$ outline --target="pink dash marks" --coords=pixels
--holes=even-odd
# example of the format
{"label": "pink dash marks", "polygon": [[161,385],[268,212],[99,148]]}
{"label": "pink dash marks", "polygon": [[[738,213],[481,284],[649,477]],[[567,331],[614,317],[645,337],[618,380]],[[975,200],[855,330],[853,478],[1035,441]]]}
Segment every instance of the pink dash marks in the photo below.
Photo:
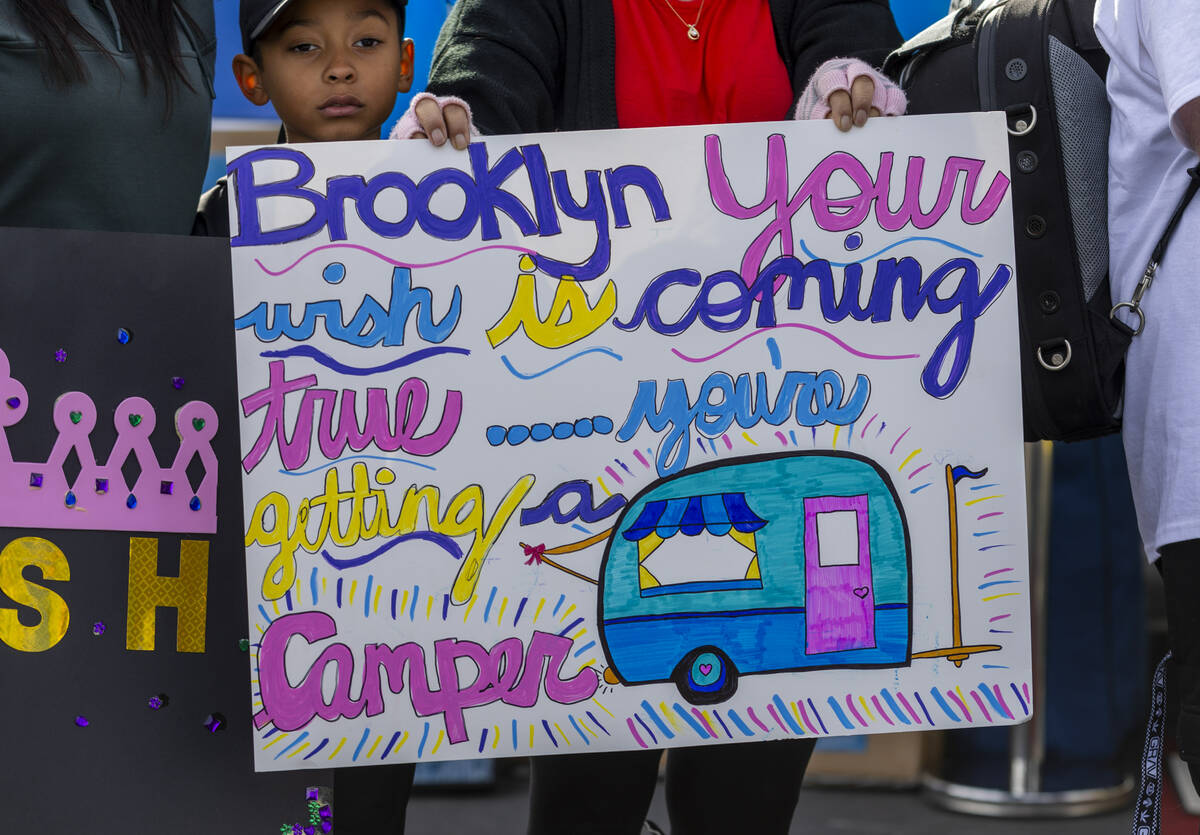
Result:
{"label": "pink dash marks", "polygon": [[860,434],[860,439],[865,438],[866,431],[871,425],[878,415],[878,413],[874,413],[864,426]]}
{"label": "pink dash marks", "polygon": [[627,718],[627,725],[635,741],[643,748],[648,748],[648,746],[639,734],[635,726],[632,718]]}
{"label": "pink dash marks", "polygon": [[877,696],[872,696],[872,702],[876,709],[887,723],[891,726],[895,724],[888,714],[882,706]]}
{"label": "pink dash marks", "polygon": [[894,455],[896,448],[900,442],[909,432],[911,430],[911,426],[906,428],[902,434],[897,438],[893,444],[890,449],[890,453]]}

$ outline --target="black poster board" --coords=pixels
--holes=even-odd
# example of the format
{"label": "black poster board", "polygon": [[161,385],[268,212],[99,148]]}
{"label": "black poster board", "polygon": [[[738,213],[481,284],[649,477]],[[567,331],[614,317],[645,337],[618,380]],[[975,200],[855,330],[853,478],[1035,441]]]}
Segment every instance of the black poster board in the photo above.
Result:
{"label": "black poster board", "polygon": [[[278,832],[283,822],[308,821],[304,787],[331,784],[328,771],[253,773],[249,654],[238,644],[247,632],[229,247],[226,240],[0,228],[0,344],[11,374],[0,367],[0,480],[8,486],[7,508],[0,506],[0,736],[4,757],[2,831],[9,833],[117,832],[125,833]],[[67,392],[82,392],[94,403],[95,425],[88,439],[97,462],[156,420],[148,439],[159,462],[169,469],[182,444],[174,424],[177,410],[191,400],[211,404],[219,424],[211,445],[219,464],[215,534],[154,530],[164,506],[197,500],[190,479],[154,476],[136,483],[142,499],[129,509],[126,485],[79,471],[69,498],[47,462],[64,434],[54,423],[55,403]],[[207,555],[207,583],[189,585],[185,616],[174,607],[155,607],[152,650],[126,648],[146,641],[150,624],[128,616],[132,593],[145,592],[144,578],[131,580],[131,549],[146,555],[146,540],[156,541],[158,576],[178,576],[182,551]],[[49,580],[36,565],[24,565],[43,540],[62,553],[40,546],[67,579]],[[35,523],[39,513],[58,514],[75,503],[71,529]],[[150,401],[154,417],[116,410],[131,395]],[[101,485],[127,507],[128,514],[99,509]],[[128,517],[143,530],[86,530],[94,518],[119,526]],[[76,427],[89,421],[77,398],[63,414]],[[13,648],[23,642],[54,644],[35,651]],[[206,588],[207,600],[196,603],[196,588]],[[72,472],[83,462],[69,462],[57,470]],[[24,492],[13,499],[13,478]],[[133,429],[116,431],[123,418]]]}

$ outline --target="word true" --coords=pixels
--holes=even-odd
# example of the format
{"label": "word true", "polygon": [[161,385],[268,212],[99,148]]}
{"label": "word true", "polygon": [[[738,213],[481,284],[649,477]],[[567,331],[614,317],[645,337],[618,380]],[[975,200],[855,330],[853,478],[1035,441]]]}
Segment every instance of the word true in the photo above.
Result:
{"label": "word true", "polygon": [[[461,561],[451,595],[455,605],[467,602],[477,586],[484,558],[535,482],[534,476],[526,475],[517,479],[487,518],[483,487],[470,484],[454,495],[443,509],[439,487],[410,485],[401,496],[397,513],[394,496],[389,510],[388,487],[396,478],[390,469],[380,470],[375,479],[384,487],[372,487],[363,461],[352,464],[350,489],[343,489],[336,466],[326,471],[323,493],[300,500],[294,509],[286,495],[273,491],[259,499],[249,519],[245,544],[278,549],[271,559],[263,579],[261,593],[267,601],[281,598],[295,582],[297,549],[313,553],[320,551],[328,538],[337,547],[350,547],[379,538],[389,538],[393,541],[365,557],[331,562],[340,567],[353,567],[383,554],[390,546],[412,539],[435,543]],[[465,552],[452,540],[470,535],[470,544]],[[427,520],[423,530],[419,525],[422,514]]]}
{"label": "word true", "polygon": [[[936,315],[957,314],[958,318],[932,351],[921,375],[922,388],[937,399],[950,396],[962,381],[969,364],[977,319],[982,316],[1012,279],[1013,270],[1007,265],[998,265],[984,286],[980,287],[980,267],[970,258],[954,257],[923,276],[922,264],[910,257],[877,260],[865,301],[863,265],[853,262],[844,266],[842,282],[834,279],[832,265],[826,260],[801,261],[786,254],[771,261],[748,285],[741,276],[730,270],[716,272],[702,280],[699,272],[691,269],[674,269],[657,276],[646,287],[627,321],[613,320],[616,327],[630,332],[645,324],[656,333],[674,337],[698,322],[716,332],[732,332],[744,327],[757,306],[756,328],[776,327],[776,295],[786,287],[786,309],[803,309],[810,279],[817,285],[819,311],[825,320],[834,324],[848,318],[876,323],[891,321],[899,289],[899,313],[911,323],[924,308]],[[670,322],[662,312],[662,297],[671,287],[697,288],[689,307]]]}
{"label": "word true", "polygon": [[653,432],[667,431],[660,441],[656,462],[658,475],[665,476],[682,470],[687,464],[691,447],[691,426],[709,438],[721,436],[735,421],[743,428],[750,428],[762,421],[777,427],[793,416],[799,425],[812,427],[828,422],[837,425],[848,425],[860,418],[870,396],[870,380],[864,375],[858,375],[847,400],[843,380],[836,371],[826,370],[818,373],[787,370],[773,404],[768,401],[767,374],[758,371],[752,384],[750,374],[741,374],[735,380],[726,372],[715,372],[705,380],[694,401],[689,396],[686,382],[681,379],[670,380],[659,406],[657,381],[640,381],[626,420],[616,434],[617,441],[631,441],[644,421]]}
{"label": "word true", "polygon": [[[447,312],[436,322],[433,317],[433,297],[429,288],[412,286],[410,269],[398,267],[393,270],[390,298],[385,305],[367,293],[349,321],[345,321],[342,303],[338,298],[305,303],[299,323],[293,321],[291,302],[277,303],[272,307],[264,301],[234,320],[236,330],[252,329],[257,341],[269,343],[283,337],[300,342],[310,340],[316,332],[319,319],[323,324],[323,330],[332,339],[358,347],[386,346],[404,346],[406,330],[415,313],[417,335],[421,341],[438,344],[445,341],[453,332],[459,321],[461,310],[461,290],[455,285]],[[330,264],[325,271],[328,282],[332,267],[342,265]],[[341,272],[333,283],[339,283],[345,275],[344,266]]]}
{"label": "word true", "polygon": [[[262,708],[252,719],[259,730],[270,723],[283,732],[298,730],[318,717],[328,721],[378,715],[385,711],[385,689],[394,695],[407,691],[415,715],[422,717],[442,714],[451,745],[468,740],[464,709],[500,702],[517,707],[534,707],[542,692],[556,704],[573,704],[591,697],[599,686],[597,672],[586,666],[569,679],[561,676],[573,643],[572,639],[536,630],[527,648],[517,636],[501,640],[489,650],[474,642],[448,638],[433,642],[434,676],[427,670],[424,646],[414,641],[393,646],[376,643],[362,646],[363,672],[359,698],[350,696],[351,681],[355,676],[355,655],[343,642],[326,645],[297,685],[292,685],[285,657],[289,641],[298,636],[311,644],[338,636],[335,619],[324,612],[289,613],[276,619],[263,634],[258,659]],[[460,659],[468,660],[477,672],[472,681],[460,681]],[[331,700],[326,702],[321,690],[329,667],[333,668]]]}
{"label": "word true", "polygon": [[[585,195],[581,203],[572,192],[566,170],[550,171],[542,148],[535,144],[512,148],[491,164],[486,145],[477,141],[468,148],[469,171],[451,167],[434,170],[416,182],[400,171],[386,171],[367,180],[359,174],[327,178],[324,192],[309,186],[317,169],[309,157],[294,148],[275,147],[252,151],[231,162],[227,169],[235,190],[239,232],[231,241],[233,247],[289,243],[327,231],[331,242],[347,239],[345,203],[350,201],[363,224],[374,234],[384,238],[403,238],[416,226],[429,236],[452,242],[466,238],[478,228],[484,242],[501,238],[498,213],[505,215],[524,237],[550,237],[563,232],[558,212],[571,219],[593,224],[597,243],[583,264],[566,263],[539,255],[534,257],[540,270],[552,276],[589,280],[606,272],[611,258],[610,221],[617,229],[631,226],[625,195],[626,188],[637,187],[648,200],[655,222],[670,220],[670,210],[657,175],[643,165],[625,165],[603,171],[584,171]],[[272,198],[307,202],[313,211],[307,221],[288,227],[264,230],[259,213],[259,202]],[[457,189],[464,199],[458,217],[441,217],[430,206],[441,189]],[[259,183],[254,164],[270,161],[294,163],[297,173],[283,180]],[[379,217],[375,203],[385,191],[404,196],[404,215],[396,221]],[[532,197],[532,207],[502,186],[523,168]]]}
{"label": "word true", "polygon": [[[432,456],[447,446],[457,430],[462,412],[462,393],[448,389],[443,402],[441,419],[433,430],[421,436],[416,436],[426,416],[430,398],[429,387],[423,379],[410,378],[401,382],[394,395],[394,409],[389,405],[387,388],[369,388],[366,393],[366,420],[360,421],[356,405],[356,392],[351,389],[341,390],[339,403],[337,390],[316,388],[317,377],[311,374],[291,380],[286,379],[283,360],[269,362],[269,381],[267,387],[241,400],[244,416],[248,416],[265,409],[258,436],[242,463],[246,472],[251,472],[263,459],[273,444],[277,446],[285,470],[296,470],[308,462],[314,434],[322,455],[328,459],[340,458],[347,448],[360,452],[371,444],[383,452],[404,451],[415,456]],[[299,411],[294,414],[291,439],[286,434],[285,401],[288,394],[304,392]]]}

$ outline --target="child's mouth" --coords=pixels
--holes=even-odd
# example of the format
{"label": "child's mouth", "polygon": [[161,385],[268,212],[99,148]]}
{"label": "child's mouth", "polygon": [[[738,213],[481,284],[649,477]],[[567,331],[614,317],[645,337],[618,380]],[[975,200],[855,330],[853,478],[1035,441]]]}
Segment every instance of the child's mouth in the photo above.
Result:
{"label": "child's mouth", "polygon": [[317,108],[327,117],[343,117],[353,115],[363,108],[363,103],[354,96],[346,95],[332,96]]}

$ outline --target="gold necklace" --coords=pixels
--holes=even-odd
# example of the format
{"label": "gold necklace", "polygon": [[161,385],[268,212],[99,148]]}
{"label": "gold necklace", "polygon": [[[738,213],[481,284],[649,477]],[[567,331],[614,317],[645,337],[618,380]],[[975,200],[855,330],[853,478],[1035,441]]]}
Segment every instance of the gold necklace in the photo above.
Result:
{"label": "gold necklace", "polygon": [[694,41],[698,40],[700,36],[697,26],[702,13],[705,0],[701,0],[700,5],[695,21],[689,24],[671,4],[669,0],[663,0],[679,20],[684,24],[687,29],[687,34],[688,38]]}

